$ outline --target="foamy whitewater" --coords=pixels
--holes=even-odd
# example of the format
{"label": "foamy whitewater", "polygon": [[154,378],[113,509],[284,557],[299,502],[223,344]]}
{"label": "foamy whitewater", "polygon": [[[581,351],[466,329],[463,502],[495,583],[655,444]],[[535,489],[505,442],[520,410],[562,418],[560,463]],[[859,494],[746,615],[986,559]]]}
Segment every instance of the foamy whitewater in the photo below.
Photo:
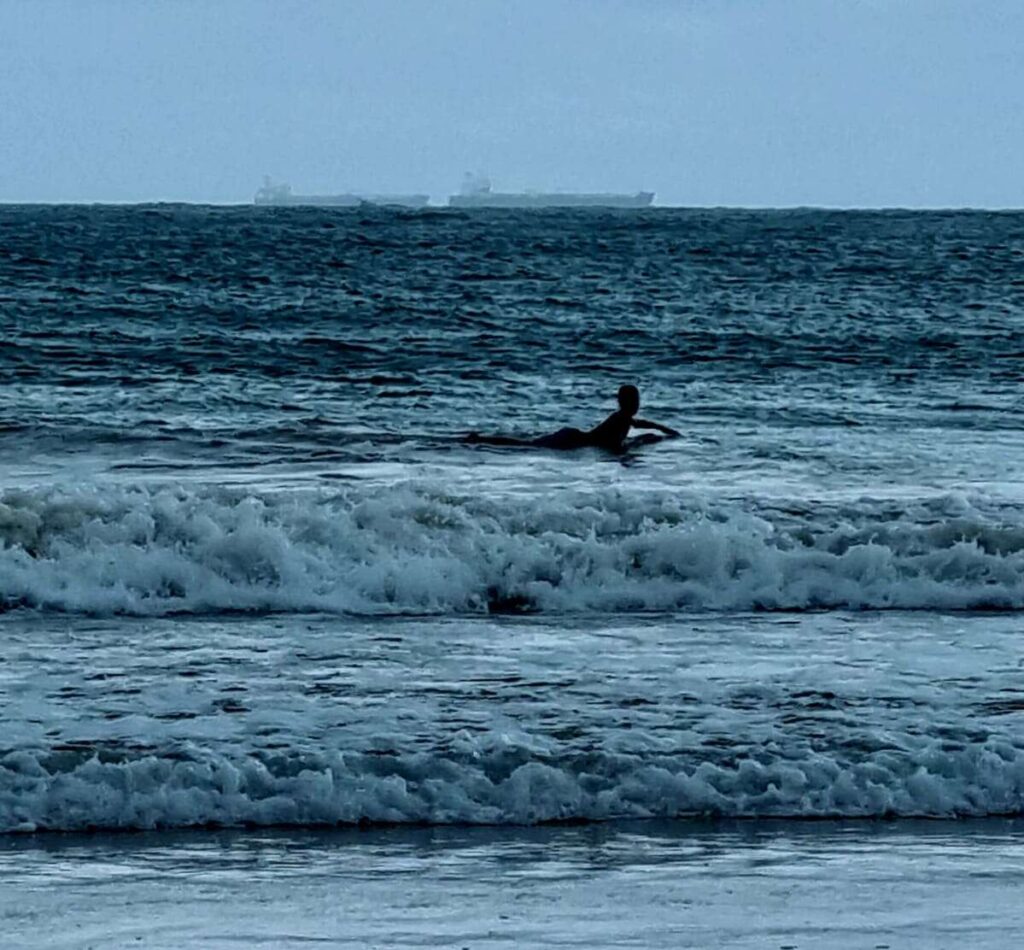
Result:
{"label": "foamy whitewater", "polygon": [[585,612],[798,610],[815,608],[1008,609],[1024,607],[1024,528],[1009,503],[946,493],[891,512],[891,502],[867,498],[814,506],[813,510],[761,511],[754,504],[670,491],[553,491],[541,498],[492,498],[403,482],[368,490],[259,492],[176,486],[171,487],[11,491],[0,497],[0,533],[7,605],[103,615],[214,614],[225,611],[325,612],[345,614],[449,614],[503,612]]}
{"label": "foamy whitewater", "polygon": [[[0,208],[0,276],[0,831],[400,824],[525,824],[647,818],[992,817],[1024,814],[1024,693],[1020,634],[1024,595],[1024,408],[1016,364],[1024,353],[1024,214],[674,211],[424,212],[154,206],[129,208]],[[682,438],[629,447],[622,456],[466,445],[469,430],[525,437],[602,420],[623,381],[641,387],[641,415],[681,429]]]}

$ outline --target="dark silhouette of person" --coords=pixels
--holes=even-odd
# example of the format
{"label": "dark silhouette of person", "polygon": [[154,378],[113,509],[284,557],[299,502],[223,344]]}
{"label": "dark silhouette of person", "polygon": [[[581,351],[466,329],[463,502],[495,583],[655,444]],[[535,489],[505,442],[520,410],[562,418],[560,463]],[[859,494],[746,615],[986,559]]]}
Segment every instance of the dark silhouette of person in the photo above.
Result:
{"label": "dark silhouette of person", "polygon": [[571,427],[565,427],[553,433],[530,440],[499,436],[483,436],[477,433],[470,433],[465,440],[469,443],[505,446],[531,446],[561,450],[569,450],[593,447],[616,453],[623,451],[625,441],[631,428],[650,429],[671,437],[680,436],[679,432],[669,427],[635,417],[640,405],[639,391],[635,385],[622,385],[618,391],[619,408],[593,429],[586,431]]}

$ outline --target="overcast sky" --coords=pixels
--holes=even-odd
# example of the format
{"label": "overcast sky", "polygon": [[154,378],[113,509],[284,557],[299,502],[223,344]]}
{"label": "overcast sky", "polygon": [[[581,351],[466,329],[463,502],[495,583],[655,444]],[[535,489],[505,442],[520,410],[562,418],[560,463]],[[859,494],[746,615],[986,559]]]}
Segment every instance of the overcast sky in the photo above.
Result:
{"label": "overcast sky", "polygon": [[249,201],[265,173],[301,191],[423,191],[443,201],[469,169],[489,173],[496,189],[654,190],[661,204],[1024,207],[1024,0],[403,0],[0,0],[0,201]]}

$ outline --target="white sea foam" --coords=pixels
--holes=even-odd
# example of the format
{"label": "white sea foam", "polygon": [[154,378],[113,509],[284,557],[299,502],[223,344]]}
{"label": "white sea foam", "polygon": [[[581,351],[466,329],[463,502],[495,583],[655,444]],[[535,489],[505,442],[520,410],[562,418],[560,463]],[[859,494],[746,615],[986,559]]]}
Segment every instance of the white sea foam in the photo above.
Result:
{"label": "white sea foam", "polygon": [[45,829],[190,827],[200,825],[406,823],[530,824],[550,821],[714,815],[740,817],[984,816],[1024,813],[1024,755],[1007,742],[994,741],[949,752],[935,742],[913,753],[886,751],[850,762],[825,754],[791,760],[763,755],[726,764],[687,762],[685,757],[645,760],[635,756],[594,755],[565,760],[533,757],[509,769],[509,748],[446,759],[426,754],[385,757],[341,753],[229,759],[196,747],[171,758],[151,756],[115,761],[14,751],[0,759],[0,833]]}
{"label": "white sea foam", "polygon": [[663,493],[560,493],[543,499],[458,497],[420,486],[399,486],[370,493],[260,495],[177,487],[49,489],[5,493],[0,501],[0,602],[75,612],[153,615],[244,610],[353,612],[371,614],[526,609],[576,611],[801,609],[825,607],[937,609],[1024,608],[1024,525],[982,514],[963,498],[950,496],[892,513],[892,504],[869,503],[793,515]]}

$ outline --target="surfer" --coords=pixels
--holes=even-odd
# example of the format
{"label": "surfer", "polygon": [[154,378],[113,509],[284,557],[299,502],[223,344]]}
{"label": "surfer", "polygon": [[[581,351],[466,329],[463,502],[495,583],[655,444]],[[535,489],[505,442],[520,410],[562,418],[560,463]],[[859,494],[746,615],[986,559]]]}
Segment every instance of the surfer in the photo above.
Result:
{"label": "surfer", "polygon": [[622,385],[618,391],[619,408],[593,429],[586,431],[571,427],[565,427],[553,433],[530,440],[499,436],[484,436],[474,432],[465,437],[468,443],[504,446],[531,446],[561,450],[569,450],[590,447],[600,448],[612,452],[621,452],[631,428],[656,430],[666,436],[675,437],[681,435],[678,431],[658,423],[636,418],[640,403],[638,388],[633,385]]}

